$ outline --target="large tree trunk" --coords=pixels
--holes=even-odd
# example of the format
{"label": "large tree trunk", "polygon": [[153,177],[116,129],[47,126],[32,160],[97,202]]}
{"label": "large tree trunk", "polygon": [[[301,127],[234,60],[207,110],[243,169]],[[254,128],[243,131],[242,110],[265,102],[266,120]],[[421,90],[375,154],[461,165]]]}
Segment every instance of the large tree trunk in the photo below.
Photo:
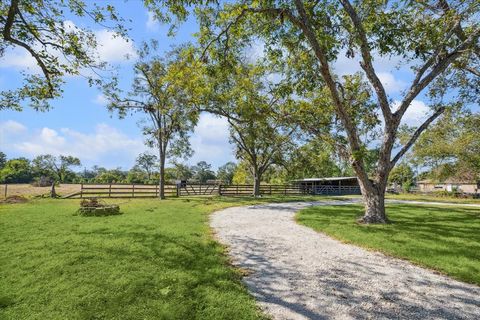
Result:
{"label": "large tree trunk", "polygon": [[260,187],[261,175],[257,169],[254,169],[254,184],[253,193],[254,197],[259,197],[261,196],[260,191]]}
{"label": "large tree trunk", "polygon": [[358,222],[367,224],[380,223],[380,224],[388,222],[385,209],[385,185],[382,183],[379,184],[370,180],[366,181],[362,181],[359,179],[361,189],[365,208],[365,213],[363,217],[358,220]]}
{"label": "large tree trunk", "polygon": [[163,153],[164,154],[160,154],[160,168],[159,187],[159,198],[161,199],[165,199],[165,154]]}

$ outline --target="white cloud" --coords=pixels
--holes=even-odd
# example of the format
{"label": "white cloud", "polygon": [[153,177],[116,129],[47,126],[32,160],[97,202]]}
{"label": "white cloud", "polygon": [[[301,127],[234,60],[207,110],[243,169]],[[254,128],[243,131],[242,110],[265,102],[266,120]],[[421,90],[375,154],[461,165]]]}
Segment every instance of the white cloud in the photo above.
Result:
{"label": "white cloud", "polygon": [[110,63],[121,62],[125,61],[129,59],[136,59],[137,55],[134,45],[131,39],[127,39],[122,37],[111,31],[105,29],[95,32],[97,41],[97,50],[98,56],[101,61],[105,61]]}
{"label": "white cloud", "polygon": [[148,11],[147,13],[147,17],[146,26],[147,30],[152,31],[158,31],[160,25],[159,21],[155,18],[155,14],[152,12]]}
{"label": "white cloud", "polygon": [[[417,100],[413,100],[403,117],[401,123],[406,124],[410,126],[418,126],[422,124],[426,119],[430,113],[430,109],[423,101]],[[400,104],[400,101],[394,101],[392,105],[394,110],[397,110]]]}
{"label": "white cloud", "polygon": [[98,94],[93,101],[96,104],[102,106],[106,106],[108,103],[108,99],[102,94]]}
{"label": "white cloud", "polygon": [[395,78],[393,74],[389,72],[378,72],[378,76],[384,87],[388,95],[389,94],[397,93],[399,92],[406,88],[407,84],[407,83],[401,80]]}
{"label": "white cloud", "polygon": [[4,137],[12,135],[17,135],[25,132],[27,129],[24,125],[18,122],[12,120],[8,120],[0,123],[0,136]]}
{"label": "white cloud", "polygon": [[[34,157],[41,154],[64,155],[70,155],[75,156],[88,163],[95,164],[118,166],[121,163],[128,163],[132,164],[136,156],[147,149],[142,140],[138,138],[132,138],[117,129],[106,124],[101,123],[97,125],[93,133],[87,133],[81,132],[67,128],[56,130],[51,128],[45,127],[37,131],[31,131],[26,135],[9,140],[9,142],[4,144],[7,149],[14,151],[23,156]],[[25,131],[27,130],[23,125],[19,124],[10,127]]]}
{"label": "white cloud", "polygon": [[229,130],[227,120],[210,114],[201,114],[198,124],[191,138],[191,145],[195,152],[195,154],[189,162],[194,163],[204,160],[216,167],[217,167],[229,161],[234,161],[233,150],[232,146],[229,143]]}
{"label": "white cloud", "polygon": [[0,68],[13,68],[18,70],[22,70],[30,74],[37,74],[41,72],[40,68],[37,64],[35,60],[26,50],[19,48],[14,48],[6,51],[4,55],[0,59]]}

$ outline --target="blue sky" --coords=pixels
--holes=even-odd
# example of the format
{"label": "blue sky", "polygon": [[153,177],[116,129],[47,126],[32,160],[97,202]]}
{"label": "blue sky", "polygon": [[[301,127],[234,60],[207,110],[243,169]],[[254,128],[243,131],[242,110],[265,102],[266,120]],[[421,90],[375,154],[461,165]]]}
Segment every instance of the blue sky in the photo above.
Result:
{"label": "blue sky", "polygon": [[[45,113],[36,112],[26,106],[22,112],[4,111],[0,112],[0,148],[10,158],[22,156],[32,158],[40,154],[50,153],[55,155],[66,154],[79,157],[86,168],[97,165],[109,168],[121,167],[126,170],[132,167],[136,156],[146,150],[140,130],[137,124],[139,117],[130,117],[120,120],[105,109],[105,100],[96,87],[89,87],[84,78],[78,77],[68,77],[63,96],[52,103],[54,109]],[[98,49],[101,58],[119,67],[121,81],[126,87],[132,81],[132,67],[135,61],[135,46],[146,40],[157,39],[162,49],[166,51],[173,45],[195,40],[193,35],[198,29],[193,19],[182,25],[174,38],[167,36],[168,26],[161,25],[149,14],[140,1],[113,1],[121,16],[132,21],[126,25],[132,30],[128,33],[131,41],[127,42],[119,38],[112,39],[109,31],[93,24],[86,24],[96,32],[99,42],[103,45]],[[186,162],[193,164],[204,159],[215,168],[229,161],[234,161],[233,149],[228,140],[228,128],[226,120],[203,114],[191,138],[191,143],[196,154]],[[400,59],[376,57],[374,65],[392,101],[399,99],[401,91],[406,89],[412,77],[410,69],[406,66],[399,65]],[[25,51],[15,50],[7,52],[0,60],[0,89],[16,88],[21,82],[20,71],[36,69],[35,64]],[[403,121],[412,125],[418,124],[429,110],[420,96],[412,104]],[[360,69],[358,62],[342,55],[333,66],[340,75],[354,72]],[[252,48],[252,55],[261,55],[262,45]],[[86,20],[79,21],[72,17],[73,23],[82,27]],[[126,54],[130,55],[132,59],[125,59]]]}
{"label": "blue sky", "polygon": [[[146,150],[138,124],[139,116],[131,117],[121,120],[107,111],[100,91],[94,87],[89,87],[84,78],[78,77],[69,77],[65,86],[63,97],[55,100],[52,104],[54,108],[47,112],[37,112],[27,107],[21,112],[5,111],[0,112],[0,149],[7,154],[8,158],[23,156],[30,158],[40,154],[71,154],[79,157],[86,168],[96,164],[109,168],[120,167],[127,169],[133,166],[136,155]],[[130,42],[119,39],[111,39],[107,30],[92,24],[88,25],[96,34],[103,46],[98,51],[102,58],[119,67],[121,82],[127,87],[132,78],[132,69],[135,59],[124,59],[125,54],[135,55],[135,47],[145,40],[154,39],[158,40],[162,50],[168,50],[173,45],[195,40],[192,35],[196,30],[195,21],[189,21],[180,28],[174,37],[167,37],[168,26],[160,25],[144,7],[141,1],[115,1],[114,3],[121,16],[132,21],[128,23]],[[232,149],[228,141],[228,128],[225,120],[204,114],[190,140],[196,154],[187,162],[191,164],[204,160],[216,167],[234,159]],[[0,60],[0,89],[16,88],[21,82],[20,71],[36,69],[27,53],[21,50],[8,51]],[[73,23],[81,26],[85,21],[72,18]]]}

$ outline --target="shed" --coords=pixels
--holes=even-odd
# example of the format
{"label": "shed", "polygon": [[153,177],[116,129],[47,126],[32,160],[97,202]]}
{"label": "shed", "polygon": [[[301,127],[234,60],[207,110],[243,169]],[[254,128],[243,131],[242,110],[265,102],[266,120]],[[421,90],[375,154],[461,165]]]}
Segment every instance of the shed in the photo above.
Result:
{"label": "shed", "polygon": [[301,189],[310,194],[338,195],[350,195],[361,194],[359,183],[357,177],[353,176],[354,177],[334,177],[312,178],[308,178],[293,180],[292,184],[300,187]]}

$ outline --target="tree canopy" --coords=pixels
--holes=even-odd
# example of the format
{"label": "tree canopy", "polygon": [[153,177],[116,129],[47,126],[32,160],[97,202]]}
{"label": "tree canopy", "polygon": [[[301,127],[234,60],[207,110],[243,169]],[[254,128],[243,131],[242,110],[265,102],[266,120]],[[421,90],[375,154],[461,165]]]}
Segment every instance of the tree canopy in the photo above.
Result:
{"label": "tree canopy", "polygon": [[[206,55],[218,56],[219,52],[226,52],[250,45],[256,41],[263,41],[267,58],[285,67],[294,80],[300,83],[304,82],[319,93],[325,90],[339,125],[336,134],[345,142],[343,148],[359,180],[365,202],[366,212],[361,221],[366,223],[386,222],[384,196],[389,172],[417,140],[421,133],[453,103],[479,103],[478,78],[479,52],[478,39],[480,32],[478,21],[479,8],[476,0],[458,2],[438,1],[397,1],[393,2],[375,1],[280,1],[237,1],[220,3],[200,1],[148,1],[168,11],[180,21],[186,19],[186,7],[193,5],[201,26],[200,39]],[[398,57],[400,64],[408,66],[414,74],[409,84],[396,102],[390,97],[375,68],[376,57]],[[431,113],[413,132],[401,149],[394,150],[400,125],[408,109],[412,108],[412,102],[420,96],[426,97]],[[370,175],[365,163],[367,147],[362,138],[362,131],[366,126],[373,126],[375,130],[366,131],[371,143],[377,142],[378,158],[374,171]],[[332,65],[340,56],[345,56],[360,67],[345,75],[338,74]],[[372,91],[366,96],[358,95],[359,90],[365,92]]]}
{"label": "tree canopy", "polygon": [[96,4],[90,5],[86,2],[81,0],[66,0],[62,1],[46,0],[11,0],[0,2],[0,58],[9,50],[24,51],[33,58],[41,72],[31,74],[23,71],[23,85],[16,89],[1,91],[0,96],[0,110],[5,109],[22,110],[22,102],[28,102],[34,109],[43,111],[49,109],[51,100],[61,96],[64,79],[65,75],[82,75],[92,84],[99,84],[103,82],[110,76],[105,73],[106,67],[106,61],[101,61],[95,51],[98,45],[95,33],[86,27],[81,27],[68,20],[68,16],[88,19],[99,25],[107,28],[118,36],[125,36],[126,30],[123,25],[123,20],[118,15],[114,7],[110,5],[102,6]]}

